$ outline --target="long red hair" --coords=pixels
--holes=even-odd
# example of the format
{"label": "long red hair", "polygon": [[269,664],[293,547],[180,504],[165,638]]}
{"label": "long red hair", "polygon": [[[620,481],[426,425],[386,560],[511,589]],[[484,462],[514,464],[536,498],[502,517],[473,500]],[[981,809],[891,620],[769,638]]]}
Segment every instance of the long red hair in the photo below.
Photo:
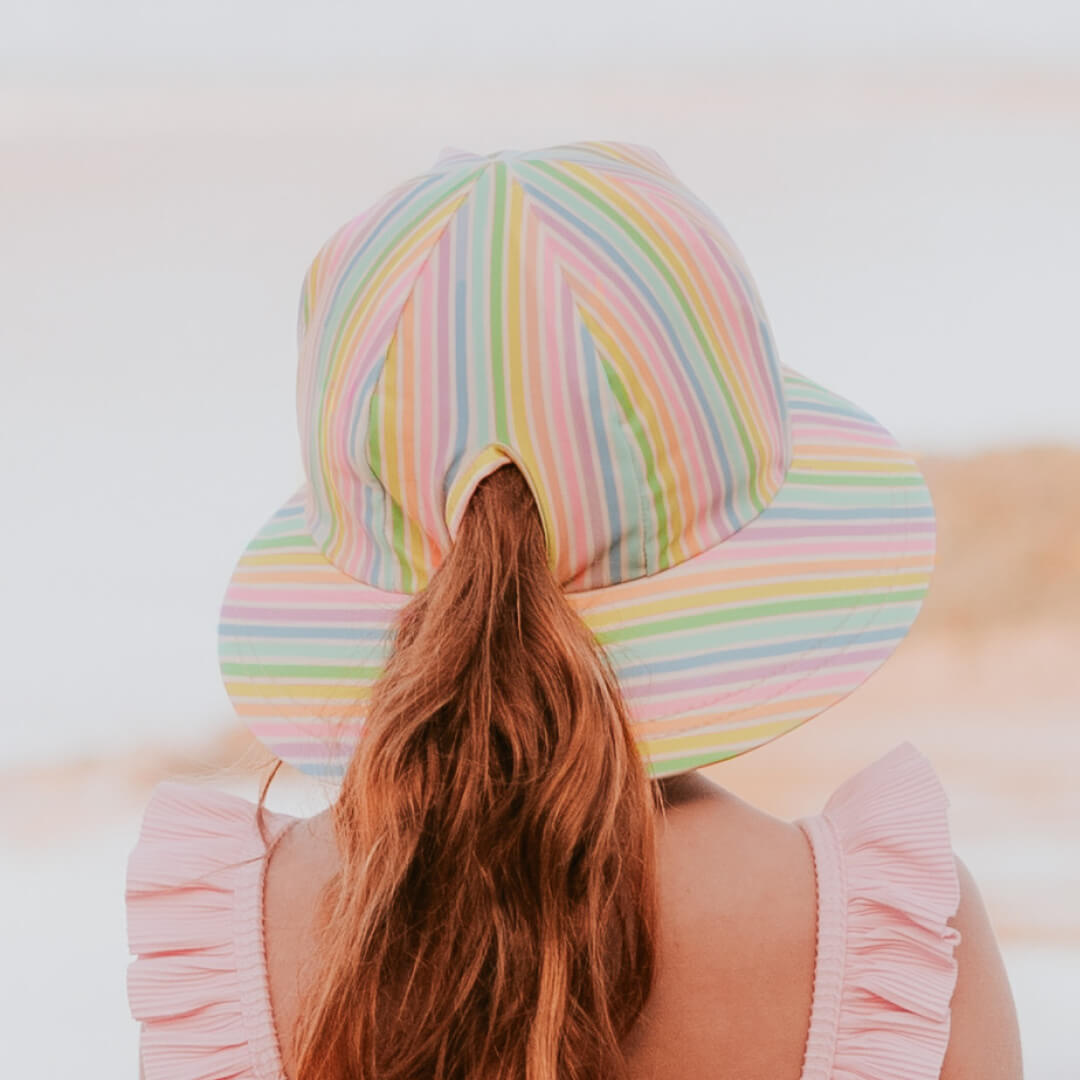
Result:
{"label": "long red hair", "polygon": [[627,1074],[620,1044],[640,1014],[654,981],[657,925],[654,816],[662,801],[639,756],[616,679],[592,634],[569,605],[548,564],[543,526],[532,493],[518,468],[507,464],[480,481],[463,515],[457,539],[430,582],[402,611],[388,663],[372,694],[364,731],[332,811],[341,869],[324,890],[312,974],[303,980],[301,1016],[292,1034],[297,1080],[615,1080]]}

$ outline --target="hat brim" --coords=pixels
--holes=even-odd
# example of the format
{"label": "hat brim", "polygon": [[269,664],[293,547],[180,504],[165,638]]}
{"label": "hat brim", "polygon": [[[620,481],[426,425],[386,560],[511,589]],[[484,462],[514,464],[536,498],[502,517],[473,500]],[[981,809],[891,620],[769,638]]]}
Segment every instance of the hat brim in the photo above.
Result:
{"label": "hat brim", "polygon": [[[930,494],[916,462],[875,419],[850,402],[785,366],[793,455],[784,483],[765,510],[727,540],[670,569],[604,588],[565,594],[604,648],[621,683],[648,773],[655,778],[685,772],[747,752],[793,729],[853,692],[894,651],[917,617],[933,571],[936,526]],[[304,526],[304,485],[260,529],[240,558],[228,585],[219,623],[219,659],[226,690],[238,713],[271,752],[308,775],[342,776],[360,732],[367,699],[389,653],[396,616],[412,595],[381,590],[348,577],[326,560]]]}

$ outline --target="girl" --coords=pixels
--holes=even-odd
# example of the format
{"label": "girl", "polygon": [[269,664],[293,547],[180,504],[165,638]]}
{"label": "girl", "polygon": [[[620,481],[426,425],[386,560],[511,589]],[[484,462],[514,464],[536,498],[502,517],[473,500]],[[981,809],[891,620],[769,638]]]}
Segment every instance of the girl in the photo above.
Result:
{"label": "girl", "polygon": [[616,142],[584,142],[482,156],[452,149],[330,236],[306,271],[299,313],[298,413],[306,481],[254,537],[231,578],[219,629],[223,678],[238,711],[282,762],[342,781],[327,812],[301,820],[204,787],[164,782],[154,791],[129,868],[130,997],[146,1080],[414,1080],[711,1079],[1014,1080],[1021,1075],[1017,1025],[999,952],[974,883],[950,848],[946,797],[927,759],[905,743],[845,782],[817,816],[787,823],[740,801],[694,770],[765,744],[846,696],[886,658],[914,621],[933,566],[933,507],[914,460],[864,411],[781,364],[749,269],[723,227],[651,148]]}

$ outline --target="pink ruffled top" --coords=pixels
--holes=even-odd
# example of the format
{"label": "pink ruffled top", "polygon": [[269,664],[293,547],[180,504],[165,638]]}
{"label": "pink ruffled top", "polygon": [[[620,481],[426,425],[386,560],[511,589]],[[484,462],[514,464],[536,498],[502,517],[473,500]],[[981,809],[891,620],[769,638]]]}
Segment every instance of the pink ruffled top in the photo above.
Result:
{"label": "pink ruffled top", "polygon": [[[930,1080],[939,1076],[948,1039],[959,933],[946,923],[959,907],[959,885],[949,836],[946,795],[927,759],[905,742],[840,785],[819,815],[798,821],[812,847],[817,877],[818,927],[812,1010],[801,1080]],[[270,1008],[263,935],[262,896],[266,855],[296,817],[267,811],[270,845],[265,846],[256,825],[254,805],[245,799],[202,787],[166,781],[155,788],[146,810],[140,836],[129,860],[126,897],[129,946],[135,957],[128,968],[128,995],[132,1014],[141,1024],[141,1053],[147,1080],[285,1080]]]}

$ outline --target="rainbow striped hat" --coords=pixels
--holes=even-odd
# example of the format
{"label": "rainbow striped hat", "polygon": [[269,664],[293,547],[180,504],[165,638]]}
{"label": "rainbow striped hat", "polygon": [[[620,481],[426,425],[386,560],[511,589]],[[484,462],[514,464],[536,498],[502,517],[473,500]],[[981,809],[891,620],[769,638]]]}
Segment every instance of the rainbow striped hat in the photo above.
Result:
{"label": "rainbow striped hat", "polygon": [[298,419],[306,481],[260,528],[235,566],[219,617],[219,658],[226,689],[238,712],[273,753],[306,773],[340,777],[363,726],[366,702],[391,647],[396,614],[430,579],[449,549],[471,492],[484,476],[509,461],[520,466],[539,504],[553,572],[617,671],[650,775],[672,775],[741,754],[789,731],[850,693],[891,654],[916,617],[932,572],[935,530],[932,502],[915,462],[869,414],[779,362],[765,310],[742,256],[724,227],[651,148],[626,142],[587,141],[483,155],[447,148],[428,172],[403,182],[333,233],[314,256],[303,282],[298,315]]}

